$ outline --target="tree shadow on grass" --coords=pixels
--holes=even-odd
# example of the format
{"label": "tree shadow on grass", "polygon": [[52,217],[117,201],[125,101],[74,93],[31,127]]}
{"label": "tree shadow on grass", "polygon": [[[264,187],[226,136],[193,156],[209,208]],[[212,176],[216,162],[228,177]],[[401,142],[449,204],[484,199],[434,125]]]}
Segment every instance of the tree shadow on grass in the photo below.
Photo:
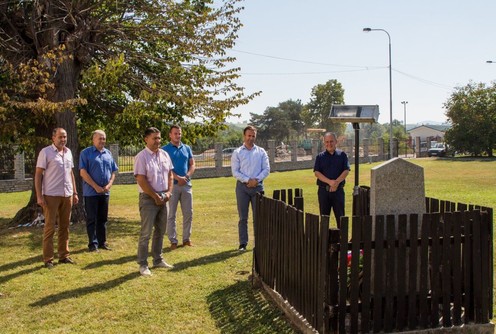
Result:
{"label": "tree shadow on grass", "polygon": [[89,264],[83,268],[81,269],[86,270],[95,269],[101,267],[109,265],[121,265],[132,261],[136,261],[136,255],[131,255],[133,256],[126,256],[115,259],[111,259],[94,262]]}
{"label": "tree shadow on grass", "polygon": [[43,268],[44,267],[40,266],[38,267],[33,267],[22,270],[6,275],[1,275],[0,278],[0,284],[2,284],[12,279],[19,277],[23,275],[27,275],[37,271]]}
{"label": "tree shadow on grass", "polygon": [[[12,279],[25,275],[30,274],[44,268],[42,260],[41,249],[40,254],[23,260],[7,263],[0,266],[0,274],[4,272],[16,269],[27,266],[31,266],[39,262],[39,266],[32,267],[17,271],[13,273],[6,275],[4,274],[0,275],[0,284],[4,283]],[[80,253],[85,251],[83,250],[78,250],[70,253],[71,255]]]}
{"label": "tree shadow on grass", "polygon": [[214,254],[209,255],[188,261],[180,262],[174,264],[174,268],[170,271],[178,271],[197,266],[207,265],[211,263],[220,262],[235,256],[239,256],[243,253],[236,250],[229,250],[231,251],[226,251]]}
{"label": "tree shadow on grass", "polygon": [[102,291],[106,291],[116,287],[132,279],[137,278],[140,276],[138,272],[133,272],[128,274],[112,280],[101,283],[66,291],[56,294],[45,297],[36,302],[29,304],[29,306],[34,307],[40,307],[49,305],[57,303],[64,300],[74,298],[78,298],[85,295]]}
{"label": "tree shadow on grass", "polygon": [[[10,238],[14,235],[25,232],[29,233],[29,237],[31,241],[30,247],[34,249],[41,249],[41,244],[43,236],[43,226],[16,227],[8,228],[1,228],[8,223],[8,219],[0,218],[0,238]],[[119,238],[123,236],[132,236],[139,235],[140,227],[140,223],[139,221],[122,218],[113,218],[108,221],[107,229],[112,238]],[[85,223],[70,224],[70,232],[69,236],[80,237],[84,240],[87,235],[86,227]],[[57,228],[53,240],[57,239]]]}
{"label": "tree shadow on grass", "polygon": [[283,312],[270,304],[264,297],[260,290],[253,289],[249,281],[241,281],[222,290],[215,291],[207,297],[210,312],[214,320],[221,333],[227,334],[242,333],[262,333],[266,334],[273,333],[297,333],[286,320]]}
{"label": "tree shadow on grass", "polygon": [[[231,250],[209,255],[188,261],[181,262],[175,263],[173,268],[169,271],[178,271],[197,266],[207,265],[211,263],[219,262],[224,261],[232,257],[243,254],[236,250]],[[118,265],[137,260],[136,255],[130,255],[132,256],[127,256],[116,259],[112,259],[104,260],[96,262],[89,264],[81,269],[86,270],[93,269],[108,265]]]}
{"label": "tree shadow on grass", "polygon": [[7,263],[0,265],[0,273],[24,266],[32,265],[38,262],[42,262],[42,256],[40,251],[40,254],[23,260]]}

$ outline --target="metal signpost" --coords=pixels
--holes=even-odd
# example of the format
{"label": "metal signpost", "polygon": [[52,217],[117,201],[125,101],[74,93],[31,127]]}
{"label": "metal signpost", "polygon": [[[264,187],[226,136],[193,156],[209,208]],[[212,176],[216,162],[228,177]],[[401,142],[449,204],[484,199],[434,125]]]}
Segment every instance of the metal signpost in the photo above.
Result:
{"label": "metal signpost", "polygon": [[332,105],[329,117],[336,122],[348,122],[352,123],[355,134],[355,181],[353,195],[353,215],[358,215],[360,211],[360,202],[358,198],[360,190],[359,183],[359,133],[359,123],[373,123],[377,122],[379,115],[379,109],[378,105]]}

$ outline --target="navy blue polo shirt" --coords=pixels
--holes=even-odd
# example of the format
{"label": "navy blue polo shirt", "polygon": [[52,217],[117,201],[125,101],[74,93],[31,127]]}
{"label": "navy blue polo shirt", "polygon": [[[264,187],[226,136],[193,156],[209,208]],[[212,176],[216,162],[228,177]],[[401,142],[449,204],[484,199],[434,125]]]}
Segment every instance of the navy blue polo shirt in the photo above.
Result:
{"label": "navy blue polo shirt", "polygon": [[[332,155],[326,150],[318,154],[316,158],[314,168],[314,172],[317,171],[321,173],[328,178],[334,180],[340,176],[342,172],[346,170],[350,170],[350,166],[347,155],[342,150],[336,149]],[[317,186],[324,186],[328,185],[318,179],[317,180]],[[344,187],[345,181],[343,180],[340,184],[340,188]]]}

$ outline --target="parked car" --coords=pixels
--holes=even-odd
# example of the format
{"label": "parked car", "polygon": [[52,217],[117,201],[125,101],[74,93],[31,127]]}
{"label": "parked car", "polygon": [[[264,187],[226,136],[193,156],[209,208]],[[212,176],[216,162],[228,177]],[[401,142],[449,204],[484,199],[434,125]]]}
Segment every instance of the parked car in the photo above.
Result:
{"label": "parked car", "polygon": [[231,156],[233,152],[238,148],[236,147],[230,147],[228,148],[224,148],[222,151],[223,158],[226,158]]}
{"label": "parked car", "polygon": [[428,157],[435,156],[441,157],[446,156],[447,151],[446,149],[446,145],[443,143],[435,143],[432,147],[428,149]]}

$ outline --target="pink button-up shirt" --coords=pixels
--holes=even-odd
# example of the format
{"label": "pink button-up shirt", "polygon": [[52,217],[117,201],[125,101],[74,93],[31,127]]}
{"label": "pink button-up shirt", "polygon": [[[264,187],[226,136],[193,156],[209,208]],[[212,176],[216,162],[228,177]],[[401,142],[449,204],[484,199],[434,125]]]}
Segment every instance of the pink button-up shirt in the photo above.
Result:
{"label": "pink button-up shirt", "polygon": [[[161,192],[169,190],[168,179],[169,171],[173,169],[173,164],[168,154],[164,150],[160,149],[156,152],[151,151],[150,149],[146,147],[135,156],[134,169],[134,175],[144,175],[155,192]],[[144,190],[138,185],[138,189],[141,194]]]}
{"label": "pink button-up shirt", "polygon": [[62,152],[58,152],[57,146],[51,145],[46,147],[41,150],[38,157],[36,167],[44,169],[42,184],[42,195],[70,197],[74,194],[72,175],[72,170],[74,167],[72,154],[69,148],[65,147]]}

